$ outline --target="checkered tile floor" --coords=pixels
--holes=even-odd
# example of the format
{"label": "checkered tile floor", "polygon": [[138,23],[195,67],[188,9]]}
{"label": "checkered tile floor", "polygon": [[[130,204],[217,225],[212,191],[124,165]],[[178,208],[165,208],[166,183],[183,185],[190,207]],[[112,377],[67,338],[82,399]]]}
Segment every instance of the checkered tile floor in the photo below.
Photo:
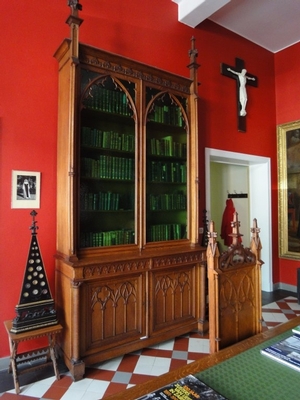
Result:
{"label": "checkered tile floor", "polygon": [[[52,377],[22,386],[20,395],[25,400],[41,399],[82,400],[104,399],[109,395],[122,391],[130,387],[177,368],[207,355],[209,351],[209,345],[208,336],[203,337],[195,333],[179,337],[174,339],[140,351],[128,354],[108,361],[93,365],[87,368],[85,378],[77,382],[73,382],[69,372],[63,372],[59,381]],[[295,296],[286,298],[263,306],[263,330],[269,329],[281,323],[300,315],[300,306]],[[2,393],[1,400],[17,399],[14,389]]]}

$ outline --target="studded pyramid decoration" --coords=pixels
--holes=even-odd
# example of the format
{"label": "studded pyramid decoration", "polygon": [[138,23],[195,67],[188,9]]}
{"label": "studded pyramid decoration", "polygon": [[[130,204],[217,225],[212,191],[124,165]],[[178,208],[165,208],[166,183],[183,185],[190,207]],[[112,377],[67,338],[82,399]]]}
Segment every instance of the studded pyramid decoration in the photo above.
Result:
{"label": "studded pyramid decoration", "polygon": [[54,307],[54,301],[52,298],[38,242],[36,232],[38,229],[35,219],[37,213],[34,209],[30,214],[32,217],[32,224],[29,229],[32,231],[31,236],[31,241],[28,256],[26,268],[24,276],[22,289],[19,302],[15,309],[17,315],[13,320],[11,332],[18,333],[48,326],[58,324],[57,316]]}

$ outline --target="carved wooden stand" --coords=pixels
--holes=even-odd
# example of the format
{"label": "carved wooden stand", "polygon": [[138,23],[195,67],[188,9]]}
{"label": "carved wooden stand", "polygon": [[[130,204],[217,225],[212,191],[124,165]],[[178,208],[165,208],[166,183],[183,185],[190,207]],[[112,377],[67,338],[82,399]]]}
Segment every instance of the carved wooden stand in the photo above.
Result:
{"label": "carved wooden stand", "polygon": [[[42,368],[52,363],[57,381],[60,377],[55,356],[55,350],[56,336],[62,332],[62,326],[58,324],[56,325],[17,334],[11,332],[12,325],[12,321],[10,320],[4,322],[5,327],[8,335],[10,350],[10,358],[9,373],[13,373],[14,384],[17,395],[20,391],[18,376],[29,371]],[[36,349],[22,353],[17,352],[19,343],[25,341],[32,340],[46,336],[48,339],[48,346],[43,348]],[[19,365],[39,360],[40,360],[46,356],[47,358],[46,362],[42,364],[40,363],[36,365],[23,368],[22,370],[18,369]]]}

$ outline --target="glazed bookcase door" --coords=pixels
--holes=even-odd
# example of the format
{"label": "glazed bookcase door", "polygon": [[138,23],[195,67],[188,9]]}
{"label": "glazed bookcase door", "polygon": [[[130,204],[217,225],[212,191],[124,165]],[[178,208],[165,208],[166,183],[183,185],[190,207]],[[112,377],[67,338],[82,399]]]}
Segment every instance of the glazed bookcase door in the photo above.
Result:
{"label": "glazed bookcase door", "polygon": [[188,172],[187,158],[188,136],[187,132],[188,126],[186,115],[187,109],[187,98],[158,90],[148,87],[146,92],[147,108],[146,141],[146,242],[153,242],[181,240],[187,238],[187,203],[187,190]]}
{"label": "glazed bookcase door", "polygon": [[79,248],[105,247],[134,244],[136,239],[135,202],[136,193],[135,176],[136,163],[135,148],[136,127],[135,100],[135,83],[123,80],[110,75],[103,75],[89,70],[81,69],[80,144],[79,220]]}

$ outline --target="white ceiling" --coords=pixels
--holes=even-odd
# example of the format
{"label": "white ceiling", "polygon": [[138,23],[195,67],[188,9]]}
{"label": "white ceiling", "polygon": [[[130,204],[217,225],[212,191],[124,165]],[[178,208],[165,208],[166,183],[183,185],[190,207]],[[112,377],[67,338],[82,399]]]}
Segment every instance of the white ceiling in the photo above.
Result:
{"label": "white ceiling", "polygon": [[300,0],[171,0],[178,4],[178,20],[192,27],[199,25],[204,19],[208,18],[214,22],[226,28],[272,52],[275,53],[300,41]]}

